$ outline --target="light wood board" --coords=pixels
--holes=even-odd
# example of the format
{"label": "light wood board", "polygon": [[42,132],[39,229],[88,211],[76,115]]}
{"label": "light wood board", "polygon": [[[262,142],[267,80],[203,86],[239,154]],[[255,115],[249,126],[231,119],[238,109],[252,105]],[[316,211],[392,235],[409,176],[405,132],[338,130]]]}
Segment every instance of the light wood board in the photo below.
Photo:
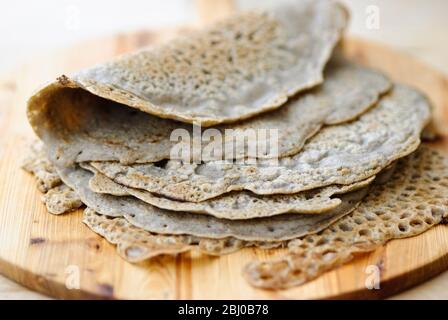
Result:
{"label": "light wood board", "polygon": [[[2,181],[0,185],[0,273],[34,290],[59,298],[94,298],[221,299],[338,298],[371,298],[386,297],[432,277],[448,268],[448,227],[439,226],[417,237],[393,241],[370,254],[362,255],[349,264],[329,273],[301,287],[280,291],[268,291],[251,288],[241,276],[241,268],[252,259],[268,260],[280,256],[284,250],[269,250],[246,249],[241,252],[218,258],[207,257],[194,253],[183,254],[177,257],[162,257],[149,262],[133,265],[122,260],[115,252],[115,248],[81,224],[81,211],[61,216],[52,216],[46,212],[32,177],[20,169],[20,160],[26,152],[27,144],[34,137],[25,117],[25,100],[40,83],[120,54],[170,37],[173,33],[169,30],[159,33],[142,31],[134,34],[124,34],[84,43],[77,47],[62,51],[29,64],[0,81],[0,174]],[[429,95],[436,108],[435,117],[438,130],[446,137],[448,130],[448,80],[437,72],[407,57],[382,46],[358,40],[351,39],[344,42],[344,48],[349,56],[363,64],[376,67],[388,73],[393,79],[417,86]],[[369,290],[365,289],[366,267],[372,263],[381,267],[381,290]],[[448,140],[440,139],[439,144],[442,149],[448,150]],[[76,284],[79,274],[79,289],[67,288]]]}

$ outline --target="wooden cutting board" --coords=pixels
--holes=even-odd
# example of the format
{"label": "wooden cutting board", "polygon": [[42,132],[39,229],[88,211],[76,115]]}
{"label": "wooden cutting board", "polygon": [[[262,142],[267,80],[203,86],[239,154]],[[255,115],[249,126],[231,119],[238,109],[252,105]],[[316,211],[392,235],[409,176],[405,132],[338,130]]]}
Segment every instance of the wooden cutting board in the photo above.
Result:
{"label": "wooden cutting board", "polygon": [[[161,257],[145,263],[131,264],[124,261],[115,252],[115,248],[81,223],[81,211],[61,216],[53,216],[47,213],[40,199],[41,195],[35,185],[34,178],[20,169],[20,160],[27,151],[27,143],[32,140],[33,134],[26,120],[25,111],[26,99],[40,83],[51,80],[64,73],[69,73],[128,51],[171,37],[173,31],[169,30],[157,33],[145,31],[131,34],[124,34],[91,41],[37,60],[21,68],[0,81],[0,174],[2,181],[0,185],[0,273],[34,290],[59,298],[202,299],[352,298],[374,298],[385,297],[410,287],[432,277],[448,268],[448,226],[439,226],[417,237],[391,242],[372,253],[360,256],[349,264],[326,274],[304,286],[282,291],[268,291],[251,288],[241,276],[242,267],[251,260],[270,260],[282,254],[284,250],[270,250],[246,249],[238,253],[216,258],[203,256],[196,253],[183,254],[177,257]],[[392,50],[379,45],[350,38],[343,43],[344,49],[351,58],[362,64],[379,68],[396,80],[416,86],[428,94],[435,106],[436,124],[442,136],[446,137],[448,132],[448,79],[436,71]],[[381,288],[377,290],[367,290],[365,284],[368,274],[366,267],[373,264],[381,268]],[[437,143],[448,155],[448,139],[441,138]]]}

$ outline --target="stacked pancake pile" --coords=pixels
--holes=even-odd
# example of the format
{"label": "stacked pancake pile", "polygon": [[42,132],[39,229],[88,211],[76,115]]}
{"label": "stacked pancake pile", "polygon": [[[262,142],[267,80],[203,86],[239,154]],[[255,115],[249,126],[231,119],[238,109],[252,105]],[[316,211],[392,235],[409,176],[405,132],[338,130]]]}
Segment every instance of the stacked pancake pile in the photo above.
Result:
{"label": "stacked pancake pile", "polygon": [[283,288],[303,283],[350,259],[354,253],[371,250],[389,240],[418,234],[441,222],[447,214],[448,161],[430,145],[419,145],[422,132],[430,120],[430,106],[424,95],[412,88],[391,81],[382,73],[357,65],[343,57],[337,48],[347,24],[348,14],[342,6],[331,1],[302,0],[291,6],[280,7],[268,12],[240,13],[205,29],[184,35],[162,45],[133,53],[80,72],[70,77],[63,76],[39,91],[29,99],[28,118],[44,147],[35,146],[24,167],[36,176],[49,212],[59,214],[75,210],[85,204],[84,224],[117,246],[118,254],[133,263],[163,254],[178,254],[192,249],[213,255],[227,254],[251,246],[269,249],[288,246],[288,254],[276,262],[252,262],[244,270],[245,277],[253,285],[266,288]]}

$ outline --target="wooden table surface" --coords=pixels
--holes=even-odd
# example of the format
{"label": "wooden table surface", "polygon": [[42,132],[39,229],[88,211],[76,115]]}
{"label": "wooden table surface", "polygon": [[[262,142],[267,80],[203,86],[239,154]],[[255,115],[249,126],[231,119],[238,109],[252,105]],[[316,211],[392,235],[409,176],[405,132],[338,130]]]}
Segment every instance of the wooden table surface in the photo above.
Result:
{"label": "wooden table surface", "polygon": [[[383,42],[420,59],[448,74],[448,40],[448,20],[444,16],[448,9],[448,2],[444,0],[431,0],[427,1],[415,0],[340,0],[350,7],[353,18],[350,33]],[[448,299],[448,271],[419,286],[393,297],[393,299]],[[47,297],[29,290],[5,278],[0,275],[0,299],[49,299]],[[372,5],[379,9],[380,17],[380,27],[376,29],[367,28],[366,23],[368,7]],[[251,0],[239,0],[237,6],[244,7],[256,6],[261,2],[271,4],[272,0],[255,1]],[[13,43],[5,43],[9,51],[14,51]],[[28,21],[23,27],[28,28],[32,24]],[[31,57],[32,51],[27,48],[30,53],[27,58]],[[411,26],[405,21],[412,21]],[[35,19],[42,19],[41,15]],[[406,16],[413,17],[407,20]],[[9,32],[7,29],[2,32]],[[30,37],[34,36],[30,32]],[[185,1],[177,0],[184,3]],[[7,13],[6,9],[3,14]],[[25,43],[24,39],[20,40]]]}

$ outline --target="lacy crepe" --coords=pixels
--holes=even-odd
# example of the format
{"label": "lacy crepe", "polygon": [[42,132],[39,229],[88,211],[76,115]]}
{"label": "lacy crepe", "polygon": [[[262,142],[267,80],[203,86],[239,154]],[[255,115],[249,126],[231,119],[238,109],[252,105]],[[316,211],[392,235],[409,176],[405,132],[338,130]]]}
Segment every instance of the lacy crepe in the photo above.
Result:
{"label": "lacy crepe", "polygon": [[264,249],[270,249],[283,246],[287,243],[282,241],[276,242],[245,241],[233,238],[216,239],[204,238],[187,235],[168,235],[151,233],[141,228],[136,227],[131,224],[123,217],[112,217],[99,214],[90,208],[86,208],[84,212],[83,222],[91,229],[103,237],[109,242],[116,245],[118,254],[129,262],[140,262],[161,255],[175,255],[190,250],[198,250],[205,254],[212,255],[223,255],[235,252],[245,247],[254,246]]}
{"label": "lacy crepe", "polygon": [[[317,1],[305,0],[292,6],[286,5],[268,12],[252,12],[237,14],[205,30],[189,33],[160,46],[139,51],[110,62],[80,72],[69,78],[64,76],[37,92],[28,102],[28,118],[38,136],[48,145],[56,160],[66,153],[68,158],[76,158],[83,149],[65,150],[60,141],[76,143],[81,131],[85,133],[84,142],[93,134],[98,139],[114,141],[114,130],[107,126],[99,131],[85,132],[102,108],[114,109],[128,118],[139,114],[138,110],[159,118],[166,118],[207,126],[246,119],[281,106],[296,93],[313,87],[323,82],[323,70],[341,36],[349,17],[342,6],[332,1]],[[95,143],[96,150],[90,150],[86,157],[93,159],[99,153],[110,158],[117,152],[113,147],[105,152]],[[133,140],[127,141],[125,145],[142,142],[144,132],[137,132]],[[156,132],[147,131],[146,142],[161,140]],[[128,162],[137,162],[135,156],[128,152]],[[165,121],[166,125],[182,127],[180,123]],[[147,116],[144,124],[155,120]],[[157,120],[158,125],[164,126],[164,121]],[[156,158],[143,160],[153,162]]]}
{"label": "lacy crepe", "polygon": [[246,266],[244,273],[246,279],[254,286],[263,288],[276,289],[286,288],[303,284],[336,267],[351,260],[358,253],[372,251],[390,240],[414,236],[419,234],[440,223],[446,222],[448,218],[448,201],[446,195],[448,191],[448,158],[431,145],[422,145],[414,154],[398,161],[397,167],[391,179],[382,185],[375,185],[373,189],[357,209],[321,232],[288,242],[289,254],[276,261],[264,262],[253,262]]}
{"label": "lacy crepe", "polygon": [[129,187],[140,189],[181,201],[200,202],[233,191],[248,190],[256,194],[265,195],[283,193],[290,194],[335,184],[349,184],[366,179],[376,174],[396,160],[413,152],[419,146],[421,132],[429,121],[431,112],[428,100],[420,92],[403,85],[396,85],[390,93],[382,98],[376,106],[353,122],[325,127],[306,144],[301,152],[291,157],[285,157],[278,160],[278,164],[274,165],[268,160],[258,159],[255,164],[226,161],[213,161],[199,164],[174,160],[170,160],[163,164],[140,164],[126,165],[115,162],[90,162],[94,168],[116,182]]}
{"label": "lacy crepe", "polygon": [[[286,213],[319,214],[335,208],[342,203],[339,195],[360,189],[369,185],[376,178],[374,176],[362,181],[347,185],[335,185],[291,195],[258,196],[250,192],[235,192],[198,203],[178,201],[153,194],[142,190],[130,188],[116,183],[84,162],[81,167],[90,171],[95,174],[89,179],[88,187],[93,192],[118,196],[133,196],[143,201],[159,208],[174,211],[180,211],[201,214],[208,214],[218,218],[235,220],[268,217]],[[58,214],[71,211],[80,207],[80,199],[72,189],[63,184],[54,166],[47,160],[43,146],[37,143],[31,148],[31,152],[22,168],[35,175],[39,185],[54,183],[52,187],[41,191],[46,194],[41,199],[46,203],[49,213]]]}
{"label": "lacy crepe", "polygon": [[334,209],[321,214],[284,214],[272,217],[241,220],[220,219],[207,215],[184,212],[163,210],[133,197],[114,196],[92,192],[88,186],[92,173],[79,167],[57,169],[62,181],[76,192],[84,204],[101,214],[116,217],[125,217],[131,224],[153,233],[178,235],[185,234],[208,238],[221,238],[232,237],[243,240],[254,241],[277,241],[290,239],[319,231],[353,210],[367,193],[367,187],[340,196],[341,204]]}
{"label": "lacy crepe", "polygon": [[[82,71],[70,77],[62,76],[33,95],[28,102],[27,116],[35,132],[45,144],[45,152],[36,145],[22,168],[34,175],[48,211],[57,214],[73,211],[86,204],[83,223],[117,247],[118,254],[128,261],[138,262],[164,254],[177,254],[190,250],[216,255],[227,254],[251,246],[267,249],[287,246],[288,252],[277,260],[252,262],[243,269],[244,276],[252,286],[269,289],[281,289],[302,284],[350,260],[355,254],[372,250],[390,240],[419,234],[447,219],[448,160],[431,145],[420,145],[420,138],[430,119],[430,104],[424,95],[410,87],[392,83],[382,73],[353,64],[333,52],[347,24],[348,14],[340,4],[324,0],[303,0],[293,6],[286,5],[267,12],[259,11],[238,14],[200,31],[194,31],[161,45],[136,52]],[[277,136],[258,136],[256,142],[234,139],[253,129],[258,132],[278,129],[278,150],[273,155],[267,151],[248,161],[246,150],[271,145]],[[198,132],[204,137],[199,161],[190,140],[184,141],[187,156],[173,152],[180,144],[170,135],[178,129],[189,136]],[[221,156],[208,158],[208,148],[216,145],[236,147],[233,154],[223,162]],[[222,141],[210,140],[211,133],[224,137]],[[228,137],[227,130],[231,130],[237,135]]]}
{"label": "lacy crepe", "polygon": [[205,254],[218,255],[231,253],[248,246],[255,246],[266,249],[288,245],[290,253],[280,260],[268,262],[253,262],[246,266],[243,274],[252,285],[264,288],[277,289],[300,285],[352,259],[355,253],[370,251],[392,239],[412,236],[423,232],[448,218],[448,202],[445,197],[448,185],[448,159],[431,145],[422,145],[414,154],[398,161],[395,170],[389,170],[385,177],[376,180],[372,190],[362,204],[351,213],[332,224],[320,232],[288,241],[268,242],[238,240],[234,238],[213,239],[186,235],[173,235],[155,234],[130,224],[124,217],[112,217],[99,214],[89,207],[85,211],[83,222],[110,242],[117,245],[117,252],[124,258],[131,262],[139,262],[163,254],[176,254],[189,250],[198,249]]}
{"label": "lacy crepe", "polygon": [[[112,212],[111,216],[98,214],[91,208],[86,208],[84,216],[84,222],[94,231],[105,237],[109,242],[116,244],[118,253],[124,258],[133,263],[164,254],[175,254],[194,249],[198,249],[204,253],[215,255],[227,254],[249,246],[255,246],[266,249],[285,245],[286,241],[247,241],[230,237],[215,239],[182,234],[176,235],[152,233],[132,225],[120,213]],[[81,199],[75,191],[62,182],[58,176],[60,183],[47,191],[43,198],[49,212],[55,214],[60,214],[78,209],[82,204]],[[38,144],[33,144],[32,153],[28,158],[23,168],[28,168],[30,163],[38,163],[45,164],[36,171],[52,173],[57,170],[46,161],[38,159],[44,157],[44,153]],[[93,201],[89,200],[89,192],[87,192],[86,203],[90,204],[100,203],[100,198],[90,197]],[[372,181],[367,182],[353,186],[353,190],[364,187]],[[377,181],[384,179],[385,173],[381,173]],[[38,184],[42,181],[40,176],[35,176]],[[389,168],[386,172],[393,170]]]}
{"label": "lacy crepe", "polygon": [[[295,154],[300,151],[307,140],[319,131],[323,125],[340,124],[354,119],[365,112],[377,102],[380,96],[390,89],[392,83],[382,74],[341,59],[334,59],[327,68],[325,82],[317,88],[307,93],[293,98],[278,110],[260,115],[241,122],[229,125],[223,125],[203,130],[198,127],[170,120],[162,119],[106,99],[99,99],[82,91],[71,91],[71,97],[64,100],[54,96],[46,96],[29,104],[29,117],[35,131],[44,141],[48,149],[51,161],[64,165],[68,165],[74,162],[115,160],[124,163],[137,163],[154,162],[166,159],[179,159],[190,160],[193,156],[199,158],[194,152],[192,136],[200,135],[201,159],[206,161],[219,159],[228,158],[242,159],[249,154],[248,150],[257,150],[255,157],[262,158],[283,157]],[[250,143],[240,137],[249,137],[252,132],[257,135]],[[176,129],[184,140],[180,141],[177,136],[172,136]],[[187,155],[175,150],[176,147],[188,151]],[[212,133],[214,138],[221,137],[220,141],[211,140]],[[271,129],[278,131],[272,138]],[[217,155],[212,154],[213,149],[220,151]],[[274,150],[270,143],[277,143]]]}
{"label": "lacy crepe", "polygon": [[351,192],[367,186],[375,179],[375,176],[369,178],[349,185],[334,185],[295,194],[264,196],[259,196],[250,192],[234,192],[211,199],[205,200],[199,203],[191,202],[178,201],[153,194],[149,192],[120,185],[97,171],[91,166],[85,164],[80,166],[94,173],[94,175],[89,181],[89,187],[93,192],[118,196],[133,196],[147,203],[159,208],[174,211],[181,211],[199,214],[208,214],[218,218],[236,220],[269,217],[287,213],[316,214],[320,214],[335,208],[341,204],[340,196],[345,193]]}

